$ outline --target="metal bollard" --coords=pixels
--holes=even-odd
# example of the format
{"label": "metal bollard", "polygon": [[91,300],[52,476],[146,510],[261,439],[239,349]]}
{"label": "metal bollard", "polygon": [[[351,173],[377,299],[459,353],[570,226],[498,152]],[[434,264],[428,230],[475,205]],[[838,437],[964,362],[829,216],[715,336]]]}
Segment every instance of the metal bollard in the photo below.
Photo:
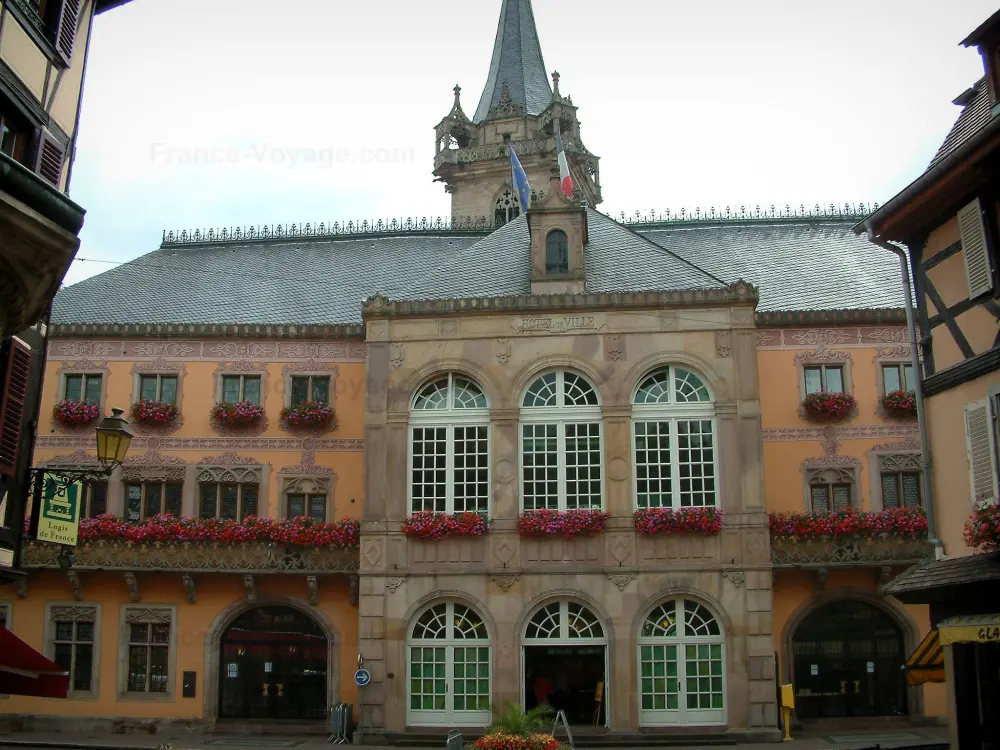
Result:
{"label": "metal bollard", "polygon": [[454,730],[450,730],[447,736],[446,745],[446,750],[463,750],[463,737],[460,731]]}

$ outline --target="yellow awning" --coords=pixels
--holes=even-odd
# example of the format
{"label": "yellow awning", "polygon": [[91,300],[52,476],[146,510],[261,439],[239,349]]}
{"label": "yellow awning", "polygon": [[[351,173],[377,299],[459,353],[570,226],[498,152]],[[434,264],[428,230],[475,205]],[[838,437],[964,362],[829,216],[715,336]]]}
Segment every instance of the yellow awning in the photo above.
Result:
{"label": "yellow awning", "polygon": [[943,650],[937,629],[931,629],[905,663],[904,668],[907,673],[907,681],[910,686],[917,686],[929,682],[946,682],[943,655]]}
{"label": "yellow awning", "polygon": [[1000,642],[1000,614],[961,616],[944,619],[939,624],[941,645],[947,645],[966,642],[979,643]]}

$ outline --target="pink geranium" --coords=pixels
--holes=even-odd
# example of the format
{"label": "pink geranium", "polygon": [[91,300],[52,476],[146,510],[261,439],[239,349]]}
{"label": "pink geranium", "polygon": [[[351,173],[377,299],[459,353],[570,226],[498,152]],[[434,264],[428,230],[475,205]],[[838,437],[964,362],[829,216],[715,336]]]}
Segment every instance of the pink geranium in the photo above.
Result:
{"label": "pink geranium", "polygon": [[560,537],[571,538],[579,536],[594,536],[605,529],[610,514],[599,510],[572,510],[563,512],[552,510],[523,511],[518,520],[518,532],[523,537]]}
{"label": "pink geranium", "polygon": [[634,514],[635,529],[641,533],[647,535],[685,533],[707,535],[715,535],[721,532],[723,521],[723,512],[715,507],[689,507],[675,510],[670,508],[653,508],[637,510]]}
{"label": "pink geranium", "polygon": [[426,540],[431,540],[454,536],[474,537],[486,535],[490,530],[490,520],[476,512],[462,512],[451,514],[428,511],[420,511],[408,517],[403,521],[401,529],[404,534],[411,537]]}

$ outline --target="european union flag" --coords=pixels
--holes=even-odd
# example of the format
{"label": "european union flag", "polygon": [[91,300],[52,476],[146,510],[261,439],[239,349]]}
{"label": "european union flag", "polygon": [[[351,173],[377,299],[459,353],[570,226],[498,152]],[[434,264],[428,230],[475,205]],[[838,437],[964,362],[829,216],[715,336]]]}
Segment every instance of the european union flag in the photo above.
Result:
{"label": "european union flag", "polygon": [[519,198],[522,213],[527,213],[530,200],[530,195],[531,189],[526,174],[519,161],[512,144],[508,146],[510,152],[512,175],[512,183],[517,191]]}

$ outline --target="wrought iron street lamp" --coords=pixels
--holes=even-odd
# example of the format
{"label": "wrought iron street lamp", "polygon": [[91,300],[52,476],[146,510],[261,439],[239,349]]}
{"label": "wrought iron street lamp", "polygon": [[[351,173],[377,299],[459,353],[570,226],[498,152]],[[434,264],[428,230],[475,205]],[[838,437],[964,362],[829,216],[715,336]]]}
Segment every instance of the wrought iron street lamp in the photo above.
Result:
{"label": "wrought iron street lamp", "polygon": [[128,451],[133,436],[125,428],[127,421],[122,418],[123,411],[119,409],[112,409],[112,416],[104,418],[96,429],[97,447],[97,457],[106,474],[110,475],[116,468],[122,464]]}

